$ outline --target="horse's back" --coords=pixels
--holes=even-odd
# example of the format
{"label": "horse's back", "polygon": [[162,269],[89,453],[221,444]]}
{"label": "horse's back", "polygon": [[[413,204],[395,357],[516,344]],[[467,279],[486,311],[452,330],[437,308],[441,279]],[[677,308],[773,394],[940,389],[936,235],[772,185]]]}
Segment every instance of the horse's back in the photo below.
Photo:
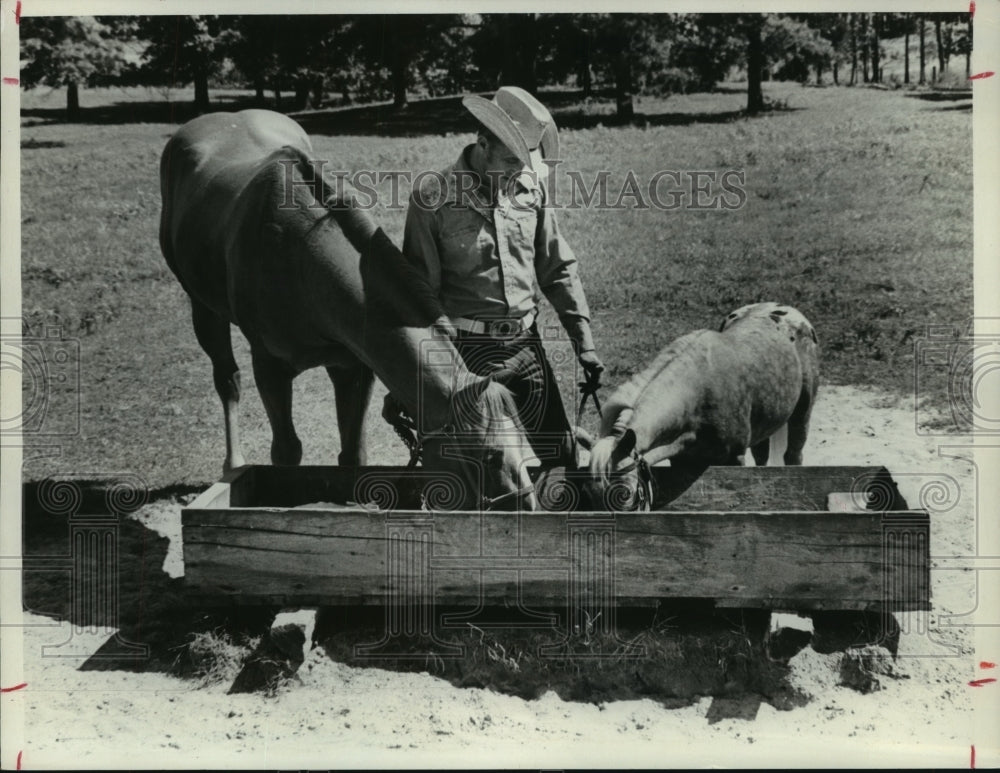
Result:
{"label": "horse's back", "polygon": [[168,141],[161,159],[161,183],[162,205],[160,235],[161,249],[168,264],[188,293],[218,314],[233,318],[228,296],[231,277],[227,264],[234,242],[256,242],[262,211],[279,192],[276,166],[273,162],[286,146],[297,148],[306,154],[312,153],[308,137],[296,122],[280,114],[262,110],[248,110],[236,113],[214,113],[199,117],[182,126]]}
{"label": "horse's back", "polygon": [[799,310],[791,306],[772,302],[762,302],[741,307],[728,315],[719,328],[725,334],[741,336],[745,340],[765,341],[768,337],[790,342],[794,347],[802,374],[803,390],[814,394],[818,385],[819,365],[818,339],[812,324]]}

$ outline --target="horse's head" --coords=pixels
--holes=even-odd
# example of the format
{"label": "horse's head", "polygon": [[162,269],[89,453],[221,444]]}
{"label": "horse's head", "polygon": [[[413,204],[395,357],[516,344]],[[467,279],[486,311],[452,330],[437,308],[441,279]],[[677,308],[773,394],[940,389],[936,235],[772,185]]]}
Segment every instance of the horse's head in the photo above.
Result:
{"label": "horse's head", "polygon": [[602,504],[604,509],[612,511],[650,510],[652,502],[652,477],[646,459],[636,451],[636,434],[631,428],[619,428],[619,432],[601,438],[593,444],[590,457],[590,486],[589,497],[593,502]]}
{"label": "horse's head", "polygon": [[507,510],[536,510],[538,505],[525,462],[530,456],[530,448],[510,390],[492,380],[476,378],[472,384],[457,393],[452,407],[453,421],[449,426],[425,432],[422,438],[423,462],[426,467],[449,473],[462,491],[449,492],[448,503],[457,502],[460,509]]}

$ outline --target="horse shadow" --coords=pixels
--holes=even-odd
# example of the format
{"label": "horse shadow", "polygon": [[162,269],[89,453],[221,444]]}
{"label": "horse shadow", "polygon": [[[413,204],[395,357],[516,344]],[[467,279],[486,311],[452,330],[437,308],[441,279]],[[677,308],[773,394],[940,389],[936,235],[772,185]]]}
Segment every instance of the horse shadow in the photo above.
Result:
{"label": "horse shadow", "polygon": [[183,577],[172,577],[162,569],[170,540],[130,516],[146,502],[176,499],[198,493],[204,487],[174,486],[144,492],[129,503],[115,502],[116,480],[86,480],[56,481],[29,481],[23,484],[22,601],[26,612],[71,622],[71,638],[53,648],[71,653],[76,633],[107,633],[109,639],[80,666],[80,670],[125,670],[139,672],[164,672],[182,676],[193,675],[196,669],[186,649],[194,634],[222,629],[235,636],[254,636],[269,628],[274,611],[263,609],[248,610],[207,610],[191,604],[184,591]]}

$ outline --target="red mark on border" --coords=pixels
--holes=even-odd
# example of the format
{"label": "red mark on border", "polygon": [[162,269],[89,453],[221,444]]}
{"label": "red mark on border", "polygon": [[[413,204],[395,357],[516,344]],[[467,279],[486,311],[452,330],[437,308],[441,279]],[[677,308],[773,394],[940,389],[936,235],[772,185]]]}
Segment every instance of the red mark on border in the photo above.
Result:
{"label": "red mark on border", "polygon": [[27,683],[22,683],[11,687],[0,688],[0,692],[5,693],[16,691],[27,687]]}
{"label": "red mark on border", "polygon": [[971,746],[970,761],[970,769],[975,769],[975,757],[976,759],[975,746],[973,745]]}
{"label": "red mark on border", "polygon": [[16,770],[22,770],[22,757],[23,751],[19,750],[16,760]]}
{"label": "red mark on border", "polygon": [[970,687],[981,687],[991,683],[995,683],[997,680],[994,678],[984,678],[982,679],[973,680],[968,683]]}
{"label": "red mark on border", "polygon": [[969,11],[970,15],[974,17],[976,10],[976,5],[975,0],[971,0],[970,5]]}
{"label": "red mark on border", "polygon": [[15,77],[3,77],[3,83],[7,85],[19,85],[19,79]]}
{"label": "red mark on border", "polygon": [[19,25],[20,21],[21,13],[21,9],[22,5],[21,0],[17,0],[14,13],[15,17],[15,24]]}
{"label": "red mark on border", "polygon": [[985,661],[981,661],[978,666],[982,669],[991,669],[996,667],[996,664],[993,662]]}
{"label": "red mark on border", "polygon": [[977,80],[991,77],[996,73],[993,71],[985,71],[980,73],[974,74],[969,76],[968,80]]}

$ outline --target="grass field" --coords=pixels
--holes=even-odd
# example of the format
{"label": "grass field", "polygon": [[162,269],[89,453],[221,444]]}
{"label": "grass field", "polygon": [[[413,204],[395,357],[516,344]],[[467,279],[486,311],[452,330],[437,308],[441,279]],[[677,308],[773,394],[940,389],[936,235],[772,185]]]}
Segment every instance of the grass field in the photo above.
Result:
{"label": "grass field", "polygon": [[[740,210],[579,209],[560,212],[560,224],[580,261],[598,349],[608,366],[604,395],[650,359],[668,340],[698,327],[714,327],[734,307],[765,299],[793,304],[815,323],[822,349],[823,381],[879,387],[904,400],[914,396],[914,344],[930,325],[963,325],[973,314],[971,111],[951,102],[927,102],[892,91],[765,84],[766,95],[781,108],[751,120],[739,116],[745,100],[741,87],[638,104],[639,126],[612,126],[608,101],[578,104],[570,94],[553,97],[567,169],[578,170],[586,180],[606,169],[613,201],[629,170],[642,182],[661,170],[745,172],[746,203]],[[59,451],[25,463],[28,480],[70,470],[101,475],[132,470],[154,487],[216,480],[223,456],[221,411],[211,384],[210,364],[193,337],[186,297],[160,256],[157,237],[159,211],[158,162],[164,143],[185,113],[154,105],[155,91],[125,99],[119,92],[82,95],[85,123],[68,125],[51,120],[62,95],[27,92],[22,100],[22,313],[33,335],[54,324],[80,343],[79,423],[74,394],[56,395],[46,420]],[[319,157],[345,169],[433,170],[447,166],[470,138],[457,99],[413,104],[405,117],[396,120],[383,107],[302,115]],[[319,369],[297,379],[295,414],[305,449],[304,463],[333,464],[337,445],[332,389]],[[244,370],[243,424],[248,462],[267,463],[270,434],[251,377],[248,348],[237,333],[237,358]],[[404,449],[377,416],[382,390],[377,390],[370,428],[372,462],[403,462]],[[945,408],[949,387],[943,371],[920,381],[932,406]],[[404,210],[383,207],[376,215],[391,238],[401,244]],[[571,397],[571,365],[561,366],[566,395]],[[98,104],[128,103],[102,112]],[[548,306],[542,323],[555,320]]]}

